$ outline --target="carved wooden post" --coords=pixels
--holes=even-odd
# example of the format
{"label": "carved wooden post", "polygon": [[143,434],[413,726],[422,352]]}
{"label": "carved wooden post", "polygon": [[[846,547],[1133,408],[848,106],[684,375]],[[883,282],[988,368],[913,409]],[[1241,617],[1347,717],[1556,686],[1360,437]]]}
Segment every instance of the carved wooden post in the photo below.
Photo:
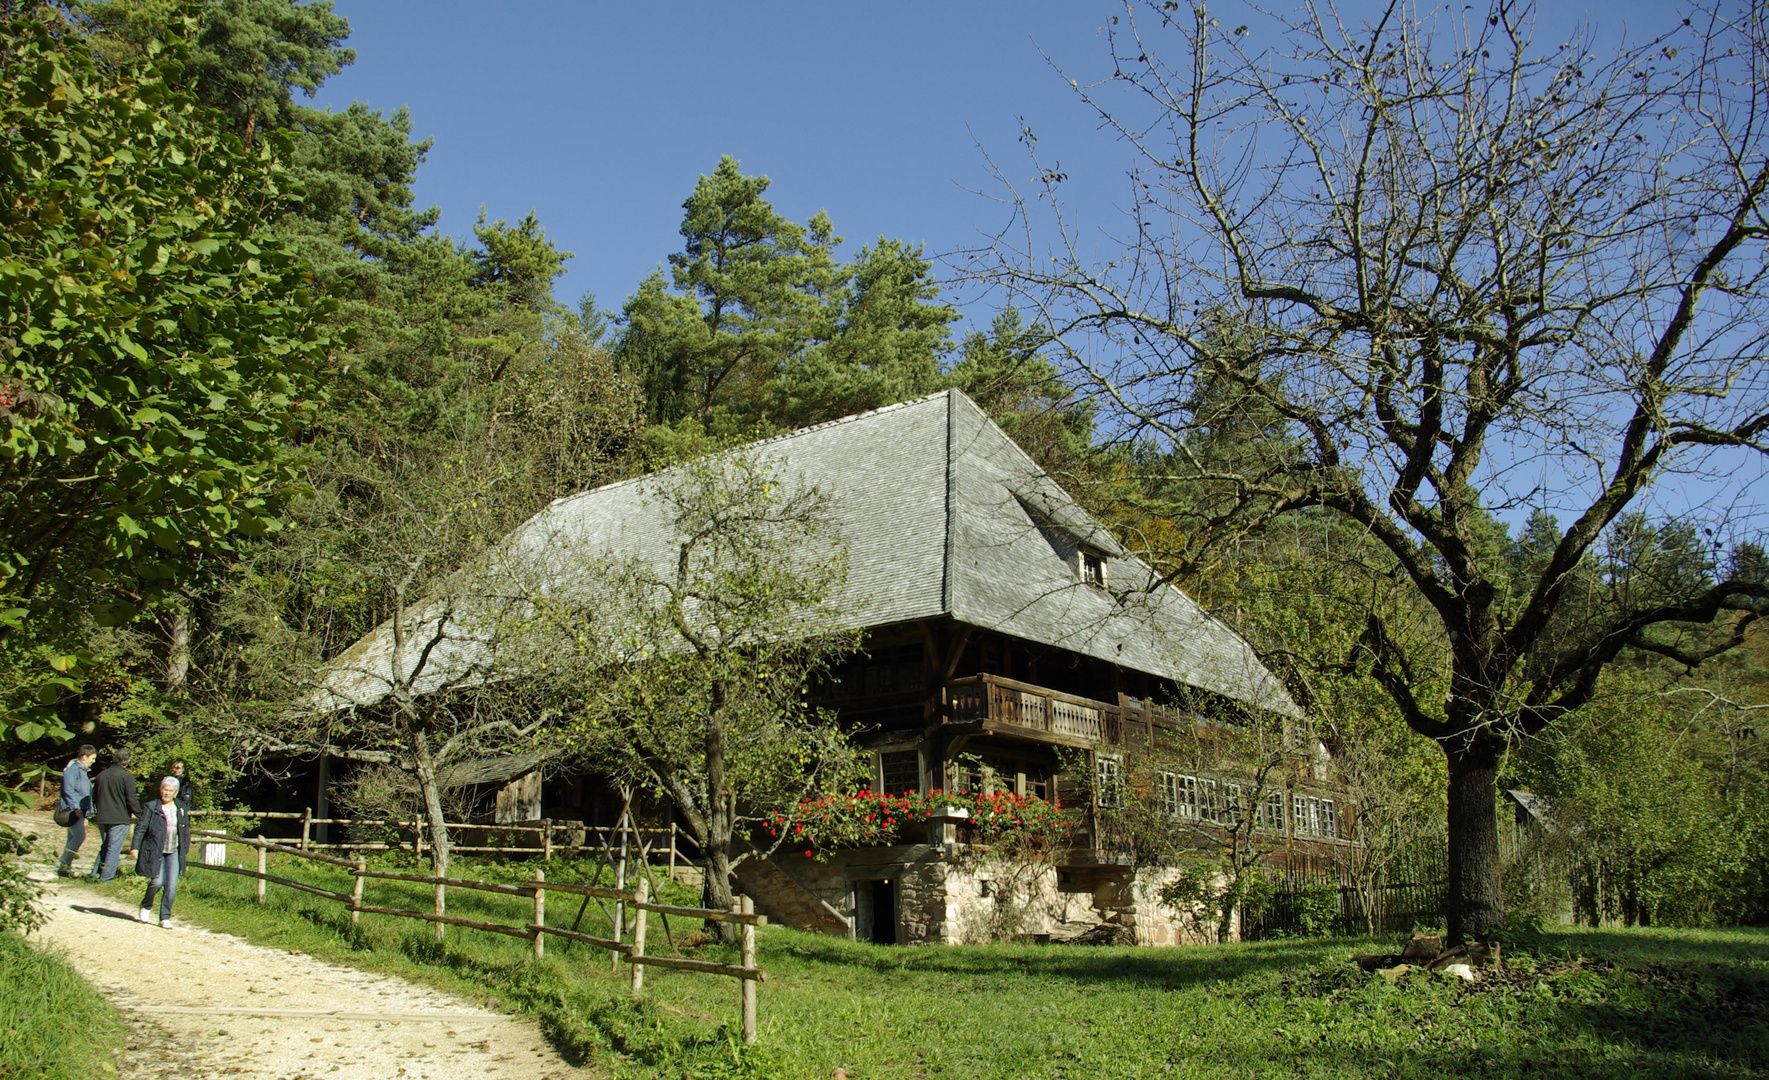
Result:
{"label": "carved wooden post", "polygon": [[678,825],[672,820],[670,824],[669,867],[670,880],[674,881],[676,876]]}
{"label": "carved wooden post", "polygon": [[412,827],[414,831],[414,857],[420,860],[423,856],[423,843],[422,822],[415,818],[412,823]]}
{"label": "carved wooden post", "polygon": [[632,938],[632,950],[629,956],[631,991],[635,1001],[642,994],[644,966],[635,959],[645,956],[645,947],[647,932],[647,922],[646,913],[643,906],[649,900],[649,890],[648,881],[641,876],[636,888],[635,921]]}
{"label": "carved wooden post", "polygon": [[312,808],[304,808],[302,816],[302,826],[299,846],[302,851],[308,850],[310,835],[312,815]]}
{"label": "carved wooden post", "polygon": [[256,902],[260,905],[265,904],[266,890],[266,882],[263,878],[267,871],[267,843],[262,837],[256,841],[257,851],[257,867],[258,877],[255,882],[255,894]]}
{"label": "carved wooden post", "polygon": [[[742,1036],[746,1044],[755,1042],[757,1035],[757,987],[754,979],[747,975],[742,980]],[[753,922],[746,920],[740,924],[740,964],[748,970],[756,967],[755,927]],[[744,916],[754,915],[753,899],[747,895],[742,895],[733,907]]]}
{"label": "carved wooden post", "polygon": [[[445,886],[443,882],[444,872],[441,866],[437,865],[435,872],[436,879],[434,904],[435,914],[440,917],[445,914]],[[445,924],[437,920],[435,924],[435,937],[438,942],[444,941],[445,935]]]}
{"label": "carved wooden post", "polygon": [[362,896],[364,887],[364,879],[363,875],[366,869],[366,860],[364,856],[358,855],[355,860],[350,920],[353,927],[359,925]]}
{"label": "carved wooden post", "polygon": [[553,824],[550,818],[543,818],[541,822],[542,828],[542,840],[543,862],[550,861],[553,855]]}

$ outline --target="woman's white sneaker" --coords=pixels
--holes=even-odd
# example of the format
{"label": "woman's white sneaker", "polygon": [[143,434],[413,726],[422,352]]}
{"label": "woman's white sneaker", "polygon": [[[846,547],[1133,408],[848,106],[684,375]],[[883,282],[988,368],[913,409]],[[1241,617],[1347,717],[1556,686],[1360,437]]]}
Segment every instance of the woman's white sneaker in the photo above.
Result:
{"label": "woman's white sneaker", "polygon": [[168,918],[166,919],[161,919],[160,924],[161,928],[170,929],[173,927],[172,921]]}
{"label": "woman's white sneaker", "polygon": [[137,920],[144,923],[151,923],[153,920],[151,910],[147,908],[138,909]]}

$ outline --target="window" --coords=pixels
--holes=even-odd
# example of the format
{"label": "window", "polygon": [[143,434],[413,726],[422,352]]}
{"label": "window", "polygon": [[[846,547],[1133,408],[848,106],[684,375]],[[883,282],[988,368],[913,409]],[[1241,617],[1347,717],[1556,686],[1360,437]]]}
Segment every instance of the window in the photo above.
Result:
{"label": "window", "polygon": [[1245,820],[1245,808],[1243,800],[1243,790],[1241,785],[1229,783],[1223,785],[1224,794],[1218,819],[1219,823],[1226,826],[1235,826]]}
{"label": "window", "polygon": [[1274,791],[1267,794],[1261,804],[1256,824],[1259,829],[1280,833],[1284,832],[1284,797],[1282,791]]}
{"label": "window", "polygon": [[1158,796],[1160,810],[1164,815],[1182,820],[1221,825],[1232,825],[1242,819],[1242,787],[1237,784],[1220,784],[1217,780],[1167,772],[1159,773]]}
{"label": "window", "polygon": [[1118,809],[1124,806],[1124,790],[1122,766],[1122,760],[1116,756],[1098,755],[1095,763],[1096,803],[1099,807],[1107,809]]}
{"label": "window", "polygon": [[1165,817],[1179,817],[1183,803],[1182,782],[1183,778],[1174,773],[1162,772],[1158,778],[1158,810]]}
{"label": "window", "polygon": [[1083,549],[1080,553],[1080,569],[1082,581],[1089,585],[1103,588],[1106,584],[1106,562],[1103,555]]}
{"label": "window", "polygon": [[888,752],[880,755],[881,791],[887,794],[917,793],[921,787],[919,752],[911,750],[900,752]]}
{"label": "window", "polygon": [[1336,808],[1334,800],[1296,794],[1292,799],[1292,818],[1294,834],[1298,836],[1331,839],[1338,839]]}

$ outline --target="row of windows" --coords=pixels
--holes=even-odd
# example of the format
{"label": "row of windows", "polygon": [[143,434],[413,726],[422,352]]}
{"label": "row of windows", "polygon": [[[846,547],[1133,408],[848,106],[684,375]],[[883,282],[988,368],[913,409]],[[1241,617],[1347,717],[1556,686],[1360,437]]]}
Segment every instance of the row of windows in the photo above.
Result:
{"label": "row of windows", "polygon": [[[1159,812],[1176,820],[1231,827],[1242,822],[1250,811],[1242,784],[1165,771],[1158,774],[1157,795]],[[982,769],[962,767],[953,778],[955,790],[1014,790],[1023,784],[1025,794],[1049,799],[1049,778],[1043,767],[1013,760],[992,758],[981,761]],[[1338,839],[1337,803],[1332,799],[1293,793],[1290,800],[1289,830],[1297,837]],[[919,754],[915,750],[879,754],[881,790],[892,794],[917,791],[921,785]],[[1103,755],[1096,758],[1096,798],[1102,809],[1123,808],[1126,788],[1121,759]],[[1255,828],[1276,833],[1286,830],[1284,792],[1270,790],[1252,810]]]}
{"label": "row of windows", "polygon": [[[1269,791],[1251,808],[1242,784],[1166,771],[1159,773],[1156,794],[1160,813],[1181,821],[1222,826],[1239,825],[1251,811],[1255,828],[1265,831],[1282,832],[1286,829],[1284,792]],[[1336,802],[1332,799],[1296,794],[1291,797],[1289,828],[1295,836],[1334,839],[1339,837]],[[1122,808],[1124,801],[1123,765],[1119,759],[1099,757],[1097,783],[1102,808]]]}

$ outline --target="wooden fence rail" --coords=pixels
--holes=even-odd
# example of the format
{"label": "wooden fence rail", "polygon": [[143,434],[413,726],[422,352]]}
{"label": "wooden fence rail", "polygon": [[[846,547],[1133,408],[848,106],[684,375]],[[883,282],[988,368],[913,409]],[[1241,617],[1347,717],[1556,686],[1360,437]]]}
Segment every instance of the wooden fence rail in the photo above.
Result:
{"label": "wooden fence rail", "polygon": [[[597,826],[578,821],[545,819],[533,824],[445,822],[451,836],[471,832],[534,836],[533,844],[452,845],[451,851],[461,854],[538,854],[547,862],[557,853],[578,853],[599,846],[606,848],[621,836],[623,848],[628,837],[642,844],[645,837],[668,838],[667,859],[672,877],[679,862],[684,861],[683,835],[675,822],[666,827]],[[419,819],[315,818],[310,809],[299,812],[275,812],[198,810],[190,812],[193,818],[211,817],[300,822],[299,846],[302,850],[363,851],[408,850],[421,857],[424,852],[426,823]],[[314,826],[381,828],[410,832],[411,841],[384,841],[320,842],[313,838]],[[660,843],[655,853],[661,859],[663,855]]]}
{"label": "wooden fence rail", "polygon": [[[651,966],[726,976],[741,980],[742,1036],[747,1043],[756,1039],[756,987],[765,977],[755,958],[755,927],[768,923],[766,917],[755,913],[750,897],[742,897],[731,912],[653,902],[648,879],[641,877],[628,889],[545,881],[544,870],[536,869],[533,883],[517,884],[368,869],[362,855],[350,861],[261,838],[248,838],[211,830],[192,830],[195,837],[254,848],[258,855],[256,871],[198,860],[191,867],[249,877],[256,880],[256,902],[265,903],[265,884],[274,884],[344,903],[355,925],[363,913],[405,918],[434,923],[439,941],[449,925],[531,940],[535,958],[544,957],[544,938],[549,935],[607,950],[617,966],[623,956],[629,965],[631,992],[636,999],[643,993],[643,967]],[[738,924],[741,964],[735,964],[646,954],[646,912]],[[613,940],[545,924],[545,894],[550,892],[617,901]],[[450,915],[446,913],[446,891],[449,887],[533,899],[533,921],[517,926]],[[267,873],[266,856],[270,851],[347,870],[354,880],[351,893],[338,892]],[[436,893],[433,912],[364,904],[364,885],[370,881],[390,881],[432,885]],[[625,912],[632,912],[631,940],[621,940],[627,933]]]}

